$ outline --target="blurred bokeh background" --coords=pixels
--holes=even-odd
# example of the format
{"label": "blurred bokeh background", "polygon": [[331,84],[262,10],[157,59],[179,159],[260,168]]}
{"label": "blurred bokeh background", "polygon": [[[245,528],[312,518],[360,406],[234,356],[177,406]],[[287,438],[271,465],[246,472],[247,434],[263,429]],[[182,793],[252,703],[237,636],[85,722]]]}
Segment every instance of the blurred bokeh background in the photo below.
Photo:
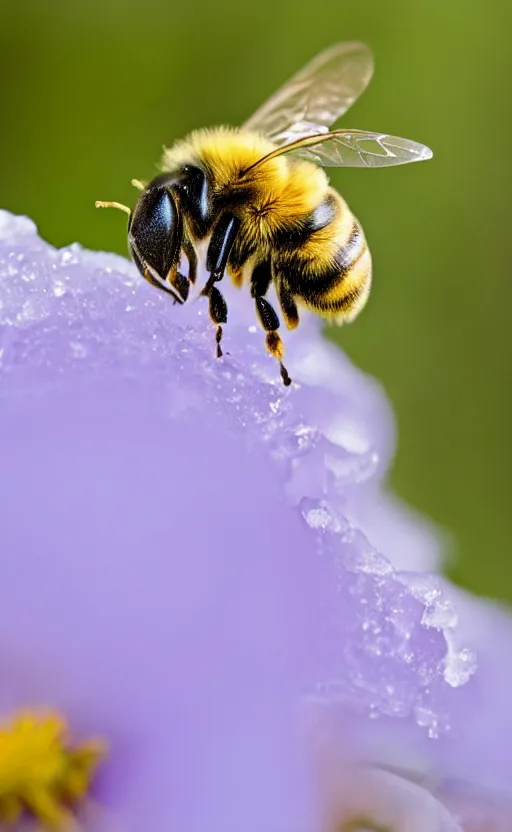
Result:
{"label": "blurred bokeh background", "polygon": [[436,151],[433,162],[398,169],[338,171],[332,177],[364,224],[375,260],[375,286],[369,306],[356,323],[334,335],[355,362],[382,381],[395,407],[400,441],[391,480],[398,493],[454,534],[454,557],[448,571],[459,582],[483,594],[512,599],[511,495],[512,449],[511,435],[512,283],[510,244],[511,128],[512,4],[503,0],[365,0],[364,4],[334,0],[258,0],[254,3],[229,0],[19,0],[0,3],[0,205],[12,211],[32,215],[46,239],[59,246],[78,239],[84,246],[125,251],[125,223],[116,212],[94,212],[95,198],[115,199],[132,204],[135,196],[129,179],[151,177],[162,148],[194,127],[243,122],[271,92],[318,51],[336,40],[359,39],[371,44],[376,57],[376,75],[369,89],[343,121],[348,126],[385,131],[427,143]]}

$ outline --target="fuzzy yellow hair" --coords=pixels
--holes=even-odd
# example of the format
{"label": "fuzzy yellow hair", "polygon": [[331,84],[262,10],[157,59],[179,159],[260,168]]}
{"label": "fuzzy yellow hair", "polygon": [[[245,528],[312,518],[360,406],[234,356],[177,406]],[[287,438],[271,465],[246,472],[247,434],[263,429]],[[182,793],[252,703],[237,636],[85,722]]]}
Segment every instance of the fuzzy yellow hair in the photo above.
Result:
{"label": "fuzzy yellow hair", "polygon": [[276,147],[269,140],[256,133],[229,127],[197,130],[164,152],[162,170],[171,172],[186,164],[198,164],[211,173],[211,178],[215,194],[228,189],[232,192],[252,191],[251,218],[259,227],[263,239],[314,210],[322,200],[328,187],[328,180],[323,170],[312,163],[287,156],[280,156],[269,161],[243,176],[240,175]]}

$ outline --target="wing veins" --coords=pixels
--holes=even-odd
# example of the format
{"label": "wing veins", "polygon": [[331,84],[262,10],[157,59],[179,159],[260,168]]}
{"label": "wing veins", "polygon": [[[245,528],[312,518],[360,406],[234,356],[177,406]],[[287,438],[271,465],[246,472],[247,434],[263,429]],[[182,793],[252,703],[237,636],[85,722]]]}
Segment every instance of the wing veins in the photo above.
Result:
{"label": "wing veins", "polygon": [[[426,146],[413,141],[376,132],[346,129],[305,136],[275,149],[260,159],[244,171],[243,176],[271,159],[286,154],[295,152],[321,166],[352,167],[360,165],[352,160],[350,154],[359,158],[361,164],[367,167],[397,165],[426,160],[432,157],[432,151]],[[381,149],[382,153],[361,146],[366,142],[373,142]],[[343,158],[340,154],[340,145],[349,153]],[[372,165],[371,159],[376,160]]]}

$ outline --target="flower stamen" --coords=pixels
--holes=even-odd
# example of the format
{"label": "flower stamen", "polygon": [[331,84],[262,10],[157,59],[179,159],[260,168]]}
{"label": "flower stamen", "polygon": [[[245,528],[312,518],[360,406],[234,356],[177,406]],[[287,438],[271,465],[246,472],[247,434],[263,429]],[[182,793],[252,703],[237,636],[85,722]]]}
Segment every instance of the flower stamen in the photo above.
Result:
{"label": "flower stamen", "polygon": [[39,714],[31,712],[22,712],[0,727],[0,823],[16,822],[26,813],[37,819],[45,827],[52,830],[65,828],[71,822],[70,807],[79,802],[87,795],[96,768],[106,749],[102,741],[92,740],[74,747],[70,743],[67,722],[59,714],[51,713]]}

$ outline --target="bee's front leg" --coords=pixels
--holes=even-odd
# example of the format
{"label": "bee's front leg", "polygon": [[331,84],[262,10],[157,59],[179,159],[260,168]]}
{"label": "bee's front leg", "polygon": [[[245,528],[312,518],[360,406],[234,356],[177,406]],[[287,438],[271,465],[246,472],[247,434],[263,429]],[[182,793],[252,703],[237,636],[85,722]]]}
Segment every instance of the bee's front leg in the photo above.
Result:
{"label": "bee's front leg", "polygon": [[193,244],[185,235],[182,244],[182,249],[187,259],[189,268],[188,275],[188,279],[190,283],[195,284],[197,273],[197,256]]}
{"label": "bee's front leg", "polygon": [[152,275],[148,267],[146,267],[144,271],[144,279],[148,282],[154,287],[160,290],[165,292],[171,296],[174,305],[178,304],[183,305],[184,301],[180,295],[174,291],[170,286],[168,287],[162,283],[156,280]]}
{"label": "bee's front leg", "polygon": [[182,303],[186,301],[188,297],[190,286],[190,280],[179,272],[176,266],[171,272],[168,278],[168,280],[182,300]]}
{"label": "bee's front leg", "polygon": [[221,216],[214,229],[208,247],[206,261],[206,267],[208,272],[217,280],[221,279],[225,270],[234,241],[240,227],[240,221],[234,214],[226,213]]}
{"label": "bee's front leg", "polygon": [[227,303],[215,284],[222,279],[236,235],[240,226],[240,220],[235,216],[227,213],[221,216],[213,231],[207,251],[206,266],[210,276],[201,293],[209,298],[209,310],[212,321],[217,324],[216,336],[217,350],[217,358],[222,356],[221,342],[222,338],[222,324],[227,322]]}
{"label": "bee's front leg", "polygon": [[225,299],[219,290],[214,286],[212,286],[209,291],[209,310],[211,319],[217,326],[216,334],[217,354],[217,358],[221,358],[223,354],[221,346],[222,334],[222,324],[227,322],[227,305]]}

